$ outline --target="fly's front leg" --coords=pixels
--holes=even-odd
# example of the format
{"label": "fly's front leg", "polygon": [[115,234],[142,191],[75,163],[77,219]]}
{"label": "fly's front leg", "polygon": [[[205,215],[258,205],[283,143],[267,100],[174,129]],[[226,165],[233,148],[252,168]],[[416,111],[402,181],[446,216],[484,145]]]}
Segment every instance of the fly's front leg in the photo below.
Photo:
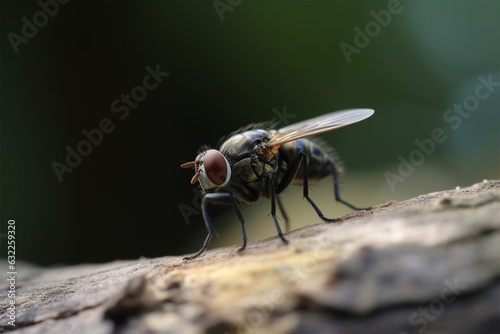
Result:
{"label": "fly's front leg", "polygon": [[282,233],[281,229],[276,216],[276,200],[275,187],[273,179],[272,174],[269,174],[268,177],[267,183],[271,193],[271,214],[275,224],[278,234],[280,238],[284,243],[288,243],[288,242],[284,237]]}
{"label": "fly's front leg", "polygon": [[210,194],[206,194],[202,199],[201,205],[201,209],[205,224],[208,230],[208,234],[205,240],[201,249],[195,254],[191,256],[185,257],[184,260],[190,260],[195,258],[201,255],[205,250],[208,246],[213,236],[214,230],[209,216],[207,210],[207,205],[210,203],[215,204],[219,204],[230,205],[231,203],[230,195],[226,193],[212,193]]}
{"label": "fly's front leg", "polygon": [[247,238],[244,226],[244,220],[239,210],[231,188],[232,187],[228,186],[229,193],[215,193],[207,194],[203,197],[201,205],[201,209],[202,213],[208,232],[208,234],[202,247],[197,253],[191,256],[183,258],[186,260],[190,260],[195,258],[201,255],[209,245],[211,240],[213,236],[214,230],[207,210],[207,206],[209,203],[214,204],[231,205],[233,206],[240,221],[241,225],[241,229],[243,237],[243,246],[238,250],[243,250],[246,246]]}

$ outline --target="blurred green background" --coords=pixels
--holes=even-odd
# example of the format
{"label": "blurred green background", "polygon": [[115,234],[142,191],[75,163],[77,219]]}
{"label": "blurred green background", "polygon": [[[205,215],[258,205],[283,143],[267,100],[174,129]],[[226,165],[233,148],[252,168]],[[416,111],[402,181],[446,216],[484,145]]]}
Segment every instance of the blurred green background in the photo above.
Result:
{"label": "blurred green background", "polygon": [[[179,169],[180,163],[193,160],[201,144],[216,145],[220,137],[248,123],[275,118],[274,109],[294,115],[297,121],[340,109],[366,107],[377,110],[369,120],[320,136],[335,147],[348,169],[342,181],[343,198],[362,207],[394,200],[402,200],[423,193],[466,186],[487,179],[500,179],[500,2],[495,1],[403,1],[399,4],[385,1],[218,1],[216,10],[213,1],[70,1],[44,22],[41,5],[34,1],[1,1],[1,172],[0,237],[3,258],[6,254],[7,219],[16,219],[16,259],[42,265],[107,261],[119,259],[183,254],[199,250],[206,233],[201,215],[192,215],[187,225],[178,208],[182,204],[193,207],[192,171]],[[65,173],[60,183],[51,164],[55,161],[64,163],[67,144],[74,149],[83,138],[82,130],[95,129],[103,118],[109,118],[116,128],[70,173]],[[112,111],[111,103],[142,83],[147,67],[157,67],[171,74],[122,120]],[[386,178],[387,172],[398,174],[399,157],[406,159],[418,148],[414,141],[430,138],[434,128],[442,128],[447,137],[404,181],[389,185]],[[276,235],[266,199],[257,205],[243,209],[250,241]],[[214,224],[221,235],[211,246],[240,244],[239,224],[233,212],[213,207]],[[295,188],[284,195],[293,228],[318,222],[317,216]],[[331,180],[313,187],[312,197],[329,217],[351,212],[334,202]],[[12,35],[23,36],[23,16],[32,24],[34,14],[41,26],[36,35],[13,48]],[[444,121],[443,116],[454,104],[470,103],[467,117],[459,116],[461,124]],[[364,31],[368,23],[370,38],[347,59],[339,46],[363,42],[354,28]],[[487,98],[474,100],[480,76],[494,81]],[[380,25],[373,18],[388,13],[388,7],[399,11]]]}

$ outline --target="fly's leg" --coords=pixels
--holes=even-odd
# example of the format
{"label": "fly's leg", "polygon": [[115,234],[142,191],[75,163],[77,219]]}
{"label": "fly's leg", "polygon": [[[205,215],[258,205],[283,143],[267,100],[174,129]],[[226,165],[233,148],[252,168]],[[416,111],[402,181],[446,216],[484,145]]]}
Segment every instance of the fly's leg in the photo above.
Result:
{"label": "fly's leg", "polygon": [[321,211],[314,202],[309,196],[308,176],[308,172],[307,163],[305,152],[301,150],[293,159],[290,163],[281,183],[278,185],[277,192],[278,194],[284,190],[292,181],[295,177],[300,167],[301,163],[305,164],[304,165],[303,190],[303,195],[308,201],[314,209],[320,218],[324,221],[331,222],[336,221],[336,219],[330,219],[325,217]]}
{"label": "fly's leg", "polygon": [[[291,183],[295,177],[299,168],[302,159],[302,154],[296,155],[290,163],[280,184],[275,187],[275,194],[277,195],[284,191]],[[278,195],[277,197],[277,201],[284,218],[285,222],[285,226],[287,231],[289,230],[289,222],[288,217],[284,209],[284,207]],[[273,194],[274,196],[274,191]]]}
{"label": "fly's leg", "polygon": [[233,206],[240,221],[241,227],[241,231],[243,239],[243,243],[242,247],[237,250],[240,251],[244,250],[247,244],[247,237],[244,225],[244,220],[236,202],[233,192],[230,185],[228,185],[229,194],[230,194],[231,203]]}
{"label": "fly's leg", "polygon": [[[295,177],[299,169],[302,162],[304,163],[303,190],[303,195],[308,201],[314,209],[318,215],[323,221],[332,222],[336,221],[335,217],[331,219],[325,217],[321,211],[314,202],[309,196],[308,175],[307,159],[306,158],[305,152],[301,150],[293,159],[290,163],[281,183],[278,187],[277,192],[278,194],[284,190],[292,181]],[[334,188],[335,195],[335,199],[340,202],[350,207],[355,210],[366,210],[371,208],[359,208],[345,201],[340,198],[338,180],[338,172],[334,164],[333,166]]]}
{"label": "fly's leg", "polygon": [[208,232],[208,234],[205,240],[201,249],[195,254],[191,256],[185,257],[184,260],[190,260],[195,258],[201,255],[209,245],[214,233],[214,229],[207,211],[207,206],[209,203],[214,204],[233,205],[240,220],[242,229],[243,239],[244,243],[241,249],[245,248],[247,239],[243,223],[244,221],[232,194],[232,191],[229,187],[229,193],[215,193],[207,194],[203,197],[201,205],[201,209],[202,213]]}
{"label": "fly's leg", "polygon": [[212,194],[206,194],[202,199],[201,205],[201,209],[205,224],[208,230],[208,234],[205,240],[201,249],[195,254],[191,256],[185,257],[184,260],[190,260],[195,258],[201,255],[205,250],[208,246],[213,236],[214,230],[209,216],[207,210],[207,206],[209,203],[218,204],[231,204],[230,195],[225,193],[214,193]]}
{"label": "fly's leg", "polygon": [[284,222],[285,222],[285,229],[287,233],[290,229],[289,219],[287,214],[284,208],[284,206],[279,196],[276,196],[276,200],[279,208],[282,214]]}
{"label": "fly's leg", "polygon": [[270,189],[271,195],[271,214],[275,224],[278,234],[280,238],[284,243],[288,243],[288,242],[284,237],[282,233],[281,229],[276,216],[276,200],[275,187],[273,179],[272,174],[270,174],[269,173],[267,182]]}
{"label": "fly's leg", "polygon": [[337,220],[334,218],[330,219],[325,217],[322,212],[317,206],[314,202],[309,196],[308,175],[308,169],[306,156],[304,151],[300,151],[298,155],[298,156],[302,157],[300,158],[298,166],[300,166],[300,162],[303,162],[304,166],[303,187],[303,195],[308,201],[322,220],[328,222],[334,222]]}
{"label": "fly's leg", "polygon": [[349,207],[353,209],[358,211],[361,210],[370,210],[371,208],[372,207],[363,208],[359,208],[347,202],[340,198],[339,186],[338,179],[338,172],[336,167],[333,163],[333,172],[334,188],[334,192],[336,201],[340,202]]}

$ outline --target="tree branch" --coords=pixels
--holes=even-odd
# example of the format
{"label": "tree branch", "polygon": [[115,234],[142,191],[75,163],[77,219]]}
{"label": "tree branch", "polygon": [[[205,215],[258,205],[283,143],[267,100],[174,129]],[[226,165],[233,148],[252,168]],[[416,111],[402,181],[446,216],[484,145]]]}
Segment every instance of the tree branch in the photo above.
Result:
{"label": "tree branch", "polygon": [[16,289],[16,327],[10,326],[6,281],[2,282],[0,331],[39,333],[257,333],[423,333],[493,333],[499,330],[500,270],[500,181],[487,181],[459,190],[430,193],[406,201],[381,205],[370,211],[355,212],[342,217],[341,223],[322,223],[310,225],[286,234],[288,246],[274,237],[251,244],[241,253],[233,247],[212,250],[192,261],[184,262],[181,257],[168,257],[55,268],[36,268],[21,264]]}

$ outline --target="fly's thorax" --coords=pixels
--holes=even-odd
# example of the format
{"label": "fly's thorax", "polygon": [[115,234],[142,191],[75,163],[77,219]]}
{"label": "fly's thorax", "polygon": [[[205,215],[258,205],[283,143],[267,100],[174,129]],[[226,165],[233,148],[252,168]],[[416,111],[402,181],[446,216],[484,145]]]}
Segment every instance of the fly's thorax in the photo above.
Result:
{"label": "fly's thorax", "polygon": [[261,178],[266,176],[271,173],[273,173],[277,170],[278,166],[278,153],[269,160],[270,161],[265,161],[261,159],[256,155],[249,156],[237,162],[232,165],[232,173],[235,178],[238,178],[247,183],[254,182]]}
{"label": "fly's thorax", "polygon": [[227,139],[220,147],[220,151],[227,157],[230,162],[237,162],[245,158],[249,154],[255,150],[257,145],[263,142],[269,142],[269,134],[267,131],[260,129],[255,129],[236,134]]}
{"label": "fly's thorax", "polygon": [[252,203],[257,201],[259,197],[265,194],[267,175],[277,171],[279,154],[277,153],[270,156],[262,156],[260,153],[263,144],[269,142],[269,133],[261,129],[247,131],[234,135],[228,139],[221,145],[220,150],[227,158],[230,163],[232,176],[230,183],[235,195],[240,202],[245,203]]}
{"label": "fly's thorax", "polygon": [[276,173],[278,169],[278,159],[276,154],[276,158],[272,160],[273,164],[268,163],[261,160],[256,156],[252,157],[248,157],[232,165],[232,176],[230,184],[236,197],[241,204],[248,204],[256,202],[262,196],[269,197],[267,191],[268,175]]}
{"label": "fly's thorax", "polygon": [[221,153],[227,158],[231,166],[233,176],[247,182],[253,182],[263,176],[276,170],[278,156],[264,157],[259,153],[263,144],[269,142],[270,137],[267,131],[260,129],[255,129],[233,135],[224,142],[220,148]]}

